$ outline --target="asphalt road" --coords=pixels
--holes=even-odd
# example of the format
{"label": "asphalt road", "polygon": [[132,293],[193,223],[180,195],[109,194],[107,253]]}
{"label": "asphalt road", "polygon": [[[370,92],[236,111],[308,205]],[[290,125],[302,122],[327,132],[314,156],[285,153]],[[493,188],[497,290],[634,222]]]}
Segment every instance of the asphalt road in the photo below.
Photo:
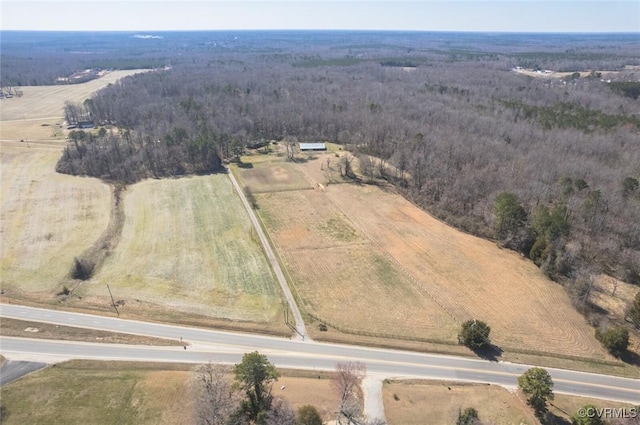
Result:
{"label": "asphalt road", "polygon": [[302,339],[308,338],[304,322],[295,300],[269,242],[262,229],[255,214],[233,174],[230,170],[226,170],[228,175],[249,216],[253,226],[257,233],[261,242],[266,255],[273,269],[294,317],[295,323],[295,330]]}
{"label": "asphalt road", "polygon": [[[278,367],[320,370],[333,370],[337,361],[360,361],[366,363],[368,372],[387,378],[439,379],[494,384],[509,388],[517,387],[517,378],[531,366],[502,362],[490,362],[484,360],[373,348],[284,339],[259,335],[243,334],[161,324],[4,304],[0,304],[0,316],[19,319],[174,339],[184,339],[192,344],[186,351],[180,347],[155,347],[40,340],[0,337],[0,352],[9,359],[53,362],[74,358],[175,362],[194,362],[238,363],[244,353],[256,350],[266,355]],[[640,404],[640,380],[566,370],[547,368],[555,383],[554,392]]]}
{"label": "asphalt road", "polygon": [[41,369],[47,366],[47,363],[37,362],[7,360],[0,368],[0,386],[7,384],[17,379],[30,373]]}

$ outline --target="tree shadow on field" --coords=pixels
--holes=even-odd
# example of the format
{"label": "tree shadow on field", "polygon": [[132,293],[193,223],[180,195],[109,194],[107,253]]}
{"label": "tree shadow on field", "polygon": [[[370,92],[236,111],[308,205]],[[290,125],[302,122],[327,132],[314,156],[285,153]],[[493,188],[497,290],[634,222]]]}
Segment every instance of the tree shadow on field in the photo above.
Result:
{"label": "tree shadow on field", "polygon": [[636,352],[628,350],[624,350],[626,351],[618,358],[624,362],[631,365],[640,366],[640,355]]}
{"label": "tree shadow on field", "polygon": [[253,164],[251,163],[240,162],[236,164],[238,168],[247,169],[251,169],[253,168]]}
{"label": "tree shadow on field", "polygon": [[472,350],[477,356],[483,359],[488,361],[497,362],[503,353],[503,350],[499,347],[494,345],[490,345],[492,346],[473,349]]}
{"label": "tree shadow on field", "polygon": [[[536,415],[540,421],[541,424],[546,425],[571,425],[571,421],[567,419],[557,415],[548,411],[540,415]],[[568,413],[563,411],[564,413],[568,415]]]}

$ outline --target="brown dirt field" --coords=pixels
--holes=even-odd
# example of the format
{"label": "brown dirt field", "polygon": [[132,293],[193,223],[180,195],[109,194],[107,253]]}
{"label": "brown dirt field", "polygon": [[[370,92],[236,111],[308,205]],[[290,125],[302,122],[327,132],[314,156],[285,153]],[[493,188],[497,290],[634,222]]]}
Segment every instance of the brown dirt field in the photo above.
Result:
{"label": "brown dirt field", "polygon": [[142,345],[169,346],[183,345],[180,341],[120,333],[94,330],[74,327],[62,326],[47,323],[37,322],[32,322],[14,319],[2,318],[0,321],[0,335],[5,336],[28,338],[92,342]]}
{"label": "brown dirt field", "polygon": [[433,298],[460,322],[475,318],[486,321],[492,328],[492,340],[505,349],[514,348],[536,350],[571,355],[603,358],[605,354],[584,318],[574,310],[567,296],[559,285],[549,281],[536,266],[510,251],[500,249],[493,243],[458,231],[433,218],[398,195],[385,192],[376,187],[357,187],[353,185],[341,185],[326,191],[327,197],[336,204],[346,198],[351,201],[342,203],[342,211],[379,246],[404,270],[412,276],[425,294]]}
{"label": "brown dirt field", "polygon": [[293,164],[285,162],[278,161],[274,163],[259,160],[254,162],[247,162],[247,164],[251,164],[252,168],[246,168],[236,167],[244,170],[240,174],[243,186],[248,187],[255,193],[306,189],[314,189],[305,177]]}
{"label": "brown dirt field", "polygon": [[148,70],[128,70],[124,71],[112,71],[100,78],[82,84],[41,86],[30,86],[20,87],[23,93],[22,97],[15,97],[8,99],[1,99],[0,104],[0,120],[5,121],[39,119],[61,119],[64,115],[64,105],[65,101],[81,103],[95,92],[111,83],[115,83],[118,79],[141,72],[148,72]]}
{"label": "brown dirt field", "polygon": [[348,219],[329,202],[320,190],[257,195],[261,215],[295,285],[295,289],[303,301],[304,309],[332,326],[356,332],[371,332],[388,335],[397,335],[454,341],[456,333],[455,324],[439,306],[415,289],[410,282],[377,247],[371,245],[362,233],[354,228]]}
{"label": "brown dirt field", "polygon": [[[594,337],[593,330],[573,307],[562,288],[545,277],[535,265],[513,252],[501,249],[492,242],[468,235],[444,224],[390,190],[371,185],[327,184],[327,173],[319,167],[329,159],[334,166],[336,155],[327,153],[312,161],[295,164],[317,190],[312,191],[284,192],[257,195],[259,211],[308,311],[327,321],[352,330],[433,339],[455,342],[458,322],[474,318],[486,321],[492,328],[492,340],[507,351],[547,353],[613,361]],[[344,243],[319,230],[334,216],[350,228],[340,233],[354,235],[354,241]]]}
{"label": "brown dirt field", "polygon": [[8,295],[24,292],[52,294],[60,280],[67,276],[74,257],[93,244],[107,226],[109,219],[111,194],[109,186],[96,179],[57,174],[54,169],[60,154],[61,142],[48,142],[24,143],[2,141],[0,145],[0,174],[3,188],[0,204],[0,233],[2,240],[0,248],[0,269],[2,288],[6,290]]}
{"label": "brown dirt field", "polygon": [[514,394],[501,387],[490,385],[480,385],[426,381],[393,381],[383,383],[383,398],[386,419],[389,425],[414,425],[451,424],[455,423],[459,411],[469,407],[475,408],[482,423],[494,423],[504,425],[538,424],[533,414],[527,406]]}

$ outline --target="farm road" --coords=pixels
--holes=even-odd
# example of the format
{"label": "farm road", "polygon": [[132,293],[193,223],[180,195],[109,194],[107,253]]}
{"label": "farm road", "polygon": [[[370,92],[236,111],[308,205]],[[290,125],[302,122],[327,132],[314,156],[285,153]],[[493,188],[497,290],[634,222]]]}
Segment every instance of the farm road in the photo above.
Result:
{"label": "farm road", "polygon": [[272,266],[295,320],[295,328],[297,333],[302,340],[309,339],[306,332],[306,328],[300,312],[297,305],[294,297],[290,289],[274,253],[261,227],[255,214],[245,196],[233,173],[227,167],[227,173],[250,218],[251,222],[257,233],[263,246],[267,257]]}

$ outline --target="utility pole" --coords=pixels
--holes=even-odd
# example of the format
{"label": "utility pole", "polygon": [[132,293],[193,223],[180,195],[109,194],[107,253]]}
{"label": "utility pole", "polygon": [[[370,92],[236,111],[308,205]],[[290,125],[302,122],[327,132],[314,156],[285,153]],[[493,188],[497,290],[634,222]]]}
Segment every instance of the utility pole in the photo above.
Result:
{"label": "utility pole", "polygon": [[118,316],[119,316],[119,312],[117,308],[117,306],[113,298],[109,285],[107,283],[106,287],[107,286],[112,302],[112,306],[113,306]]}

